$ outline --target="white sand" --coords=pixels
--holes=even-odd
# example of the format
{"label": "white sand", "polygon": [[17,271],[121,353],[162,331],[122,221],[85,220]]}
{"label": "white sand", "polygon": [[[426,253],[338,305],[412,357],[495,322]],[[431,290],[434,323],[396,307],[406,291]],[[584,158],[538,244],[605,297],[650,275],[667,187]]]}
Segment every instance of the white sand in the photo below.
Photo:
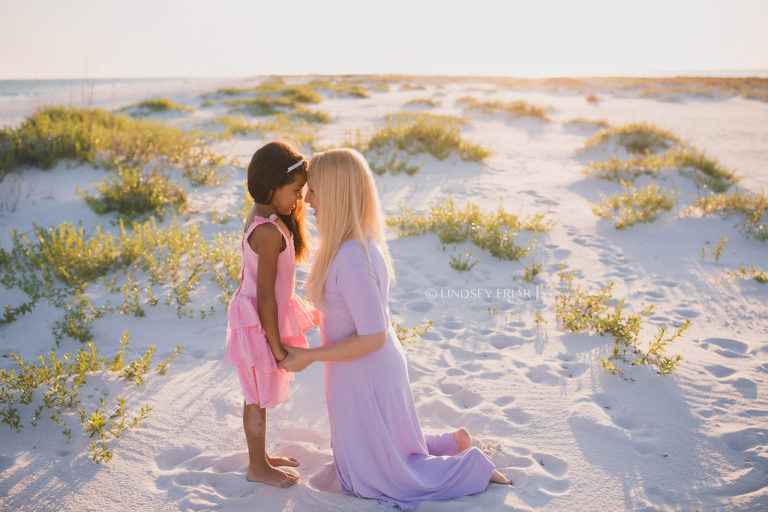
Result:
{"label": "white sand", "polygon": [[[389,235],[398,278],[390,292],[392,317],[408,327],[434,320],[433,329],[407,349],[412,387],[424,431],[439,432],[466,426],[515,486],[490,485],[486,492],[449,501],[422,503],[420,511],[509,510],[768,510],[768,343],[767,286],[748,280],[718,281],[741,264],[767,268],[766,243],[743,236],[739,217],[679,218],[674,208],[655,222],[618,230],[593,215],[586,200],[621,189],[618,184],[584,177],[580,172],[587,160],[605,157],[609,152],[582,155],[578,151],[594,130],[562,124],[572,117],[604,118],[610,122],[649,121],[670,129],[741,174],[746,190],[768,189],[768,104],[738,98],[711,100],[687,98],[677,103],[602,95],[596,106],[574,92],[507,90],[481,93],[466,85],[448,84],[444,89],[374,92],[369,99],[327,98],[319,106],[337,119],[320,131],[323,144],[337,143],[347,129],[374,125],[378,116],[401,109],[409,99],[435,96],[444,103],[431,112],[460,114],[454,99],[469,94],[488,99],[523,99],[553,106],[552,122],[469,114],[475,125],[464,129],[465,137],[489,146],[495,154],[482,164],[424,157],[424,166],[415,176],[377,176],[384,208],[393,214],[401,203],[420,210],[449,193],[461,205],[468,199],[491,211],[501,199],[508,210],[540,211],[552,203],[550,216],[560,222],[540,238],[533,255],[519,262],[503,262],[474,247],[480,264],[465,274],[449,268],[449,255],[468,251],[470,244],[449,245],[445,253],[435,235],[399,239]],[[0,425],[0,508],[7,510],[383,510],[376,502],[342,495],[334,474],[320,364],[296,375],[291,401],[269,412],[268,447],[272,453],[299,457],[301,483],[284,491],[244,480],[247,453],[241,424],[242,398],[234,369],[222,364],[226,318],[222,303],[215,302],[216,313],[203,319],[178,320],[174,306],[146,307],[146,319],[112,315],[95,320],[94,342],[104,355],[115,353],[122,330],[132,332],[131,356],[154,343],[162,359],[179,343],[185,348],[166,377],[153,377],[137,389],[110,377],[90,377],[86,390],[94,398],[105,390],[127,394],[131,412],[147,401],[154,409],[140,427],[109,443],[115,456],[107,465],[92,464],[77,416],[71,414],[72,441],[59,434],[62,428],[45,416],[35,428],[28,421],[42,394],[20,411],[26,425],[20,435]],[[690,317],[692,327],[668,349],[685,358],[673,375],[659,376],[649,367],[629,368],[623,378],[603,372],[598,363],[614,346],[609,336],[564,333],[557,324],[551,290],[559,287],[557,272],[559,262],[579,271],[577,282],[593,289],[614,280],[614,295],[625,298],[631,312],[656,303],[654,315],[643,324],[646,341],[660,325],[673,326]],[[77,197],[76,186],[89,190],[106,172],[63,162],[50,172],[27,169],[0,182],[0,243],[7,248],[12,228],[29,233],[33,222],[45,227],[65,221],[102,224],[112,231],[112,216],[98,217]],[[0,328],[0,367],[11,367],[10,351],[32,360],[54,346],[50,329],[61,312],[42,304],[34,312]],[[167,85],[162,91],[139,88],[94,92],[93,105],[115,109],[147,97],[163,96],[199,108],[198,94],[225,85],[247,86],[252,79]],[[203,221],[203,234],[239,228],[239,218],[222,227],[210,223],[210,211],[227,207],[238,213],[244,173],[239,169],[218,189],[188,187],[193,220]],[[40,98],[0,99],[0,124],[17,124],[39,104],[66,102],[72,94]],[[243,137],[214,146],[245,164],[262,139]],[[428,289],[443,293],[466,288],[489,290],[492,298],[458,299],[428,298]],[[194,308],[207,309],[219,291],[206,281],[194,294]],[[697,191],[687,178],[677,176],[660,184],[682,189],[681,206]],[[540,295],[537,301],[496,299],[497,289]],[[534,260],[543,268],[534,284],[521,281],[523,268]],[[700,255],[727,235],[729,239],[718,262]],[[200,120],[224,111],[216,106],[170,122]],[[0,288],[5,303],[17,304],[24,295]],[[82,345],[68,338],[59,351],[75,352]],[[535,310],[548,321],[544,329],[535,328]],[[319,332],[312,330],[309,344],[319,344]]]}

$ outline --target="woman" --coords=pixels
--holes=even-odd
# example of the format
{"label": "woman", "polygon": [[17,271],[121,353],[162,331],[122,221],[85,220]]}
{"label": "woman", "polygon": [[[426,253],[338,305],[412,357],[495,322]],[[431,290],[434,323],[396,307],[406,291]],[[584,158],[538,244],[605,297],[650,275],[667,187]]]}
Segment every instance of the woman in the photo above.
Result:
{"label": "woman", "polygon": [[335,467],[342,490],[348,494],[366,498],[375,498],[384,504],[410,509],[425,499],[446,499],[483,491],[490,482],[509,483],[482,451],[469,447],[471,440],[466,429],[437,436],[424,436],[420,428],[408,378],[405,353],[391,326],[388,305],[388,289],[393,273],[384,233],[384,226],[373,178],[364,157],[354,150],[339,149],[316,154],[310,160],[306,201],[313,208],[317,221],[318,246],[307,281],[307,291],[320,312],[322,347],[306,349],[285,347],[290,355],[278,365],[289,371],[300,371],[313,362],[323,360],[326,395]]}

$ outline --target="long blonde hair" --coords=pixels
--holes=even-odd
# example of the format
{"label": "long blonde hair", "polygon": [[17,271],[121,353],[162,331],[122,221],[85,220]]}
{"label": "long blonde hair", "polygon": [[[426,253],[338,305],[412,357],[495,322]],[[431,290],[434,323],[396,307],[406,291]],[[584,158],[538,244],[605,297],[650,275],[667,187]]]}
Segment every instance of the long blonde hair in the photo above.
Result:
{"label": "long blonde hair", "polygon": [[342,148],[314,154],[309,163],[308,179],[319,203],[317,219],[317,247],[305,287],[313,301],[319,304],[323,302],[324,286],[331,264],[342,245],[349,240],[360,240],[370,265],[370,257],[365,241],[372,240],[379,244],[386,266],[390,282],[395,279],[390,256],[384,235],[384,222],[379,200],[373,177],[366,160],[360,153],[352,149]]}

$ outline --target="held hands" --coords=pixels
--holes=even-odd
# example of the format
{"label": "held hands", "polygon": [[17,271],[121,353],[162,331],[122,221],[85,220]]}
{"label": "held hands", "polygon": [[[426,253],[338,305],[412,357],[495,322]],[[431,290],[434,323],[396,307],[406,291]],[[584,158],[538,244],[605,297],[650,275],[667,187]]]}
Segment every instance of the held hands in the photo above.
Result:
{"label": "held hands", "polygon": [[283,360],[278,363],[278,367],[291,372],[300,372],[313,362],[309,349],[287,346],[284,347],[288,354]]}

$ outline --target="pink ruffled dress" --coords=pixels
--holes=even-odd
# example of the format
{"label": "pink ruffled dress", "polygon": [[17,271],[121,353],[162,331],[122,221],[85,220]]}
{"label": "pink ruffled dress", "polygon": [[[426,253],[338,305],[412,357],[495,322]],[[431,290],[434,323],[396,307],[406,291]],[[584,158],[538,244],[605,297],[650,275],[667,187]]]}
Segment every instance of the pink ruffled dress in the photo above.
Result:
{"label": "pink ruffled dress", "polygon": [[294,380],[294,373],[278,368],[259,317],[256,295],[258,256],[249,246],[248,237],[257,226],[269,221],[279,229],[286,241],[286,248],[279,254],[275,287],[275,296],[277,304],[278,324],[281,341],[284,345],[308,348],[304,332],[319,323],[317,310],[313,310],[294,293],[295,258],[293,235],[287,237],[276,221],[277,215],[273,214],[268,218],[256,216],[242,238],[242,266],[240,286],[231,299],[227,312],[228,324],[226,342],[225,364],[238,367],[238,373],[246,404],[259,404],[262,408],[271,407],[289,400],[289,383]]}

